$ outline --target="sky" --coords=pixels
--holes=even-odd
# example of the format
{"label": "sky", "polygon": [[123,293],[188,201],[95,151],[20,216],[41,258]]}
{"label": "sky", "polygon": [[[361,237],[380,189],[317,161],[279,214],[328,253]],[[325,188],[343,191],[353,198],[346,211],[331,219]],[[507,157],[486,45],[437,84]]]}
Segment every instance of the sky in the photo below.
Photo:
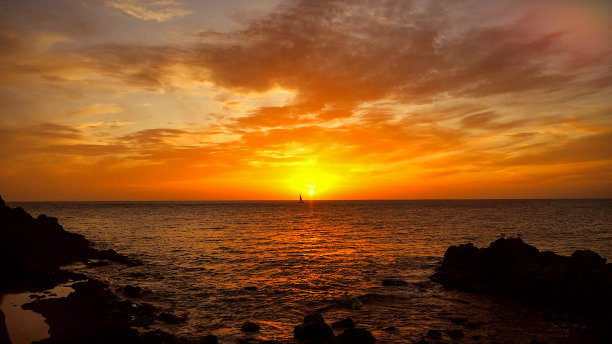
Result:
{"label": "sky", "polygon": [[185,0],[0,0],[0,194],[7,201],[50,200],[236,200],[297,199],[300,193],[307,199],[612,198],[612,2],[605,0],[576,1],[394,0],[379,1]]}

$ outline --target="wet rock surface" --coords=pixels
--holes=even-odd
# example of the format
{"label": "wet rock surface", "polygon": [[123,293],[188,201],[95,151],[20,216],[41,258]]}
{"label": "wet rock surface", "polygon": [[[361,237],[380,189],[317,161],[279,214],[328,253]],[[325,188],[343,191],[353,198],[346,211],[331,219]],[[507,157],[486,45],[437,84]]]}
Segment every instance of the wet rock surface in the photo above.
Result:
{"label": "wet rock surface", "polygon": [[550,251],[541,252],[536,248],[523,242],[520,238],[501,238],[491,243],[488,248],[476,248],[472,243],[448,247],[441,265],[436,273],[429,278],[440,283],[446,288],[498,295],[520,299],[531,303],[559,309],[609,317],[612,304],[612,264],[606,264],[606,260],[593,251],[581,250],[574,252],[571,257],[558,255]]}

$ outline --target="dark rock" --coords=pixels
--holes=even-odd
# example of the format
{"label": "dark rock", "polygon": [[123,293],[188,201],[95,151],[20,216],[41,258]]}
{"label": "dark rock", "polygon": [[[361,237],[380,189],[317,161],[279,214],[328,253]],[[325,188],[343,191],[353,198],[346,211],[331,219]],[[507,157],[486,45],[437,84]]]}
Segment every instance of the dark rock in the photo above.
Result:
{"label": "dark rock", "polygon": [[61,266],[76,262],[86,263],[91,259],[106,259],[122,263],[131,261],[126,257],[115,252],[99,251],[91,247],[92,243],[80,234],[66,232],[58,222],[57,218],[41,215],[35,219],[20,207],[13,209],[7,206],[2,202],[0,206],[0,277],[0,293],[21,292],[26,290],[34,292],[52,288],[58,284],[66,282],[71,279],[76,280],[84,279],[83,275],[68,272],[60,269]]}
{"label": "dark rock", "polygon": [[517,298],[537,304],[565,310],[597,314],[605,314],[612,306],[612,264],[606,264],[606,260],[594,252],[586,250],[578,250],[570,257],[560,256],[550,252],[540,252],[536,248],[525,243],[519,238],[501,238],[491,243],[487,248],[476,248],[471,243],[449,247],[444,256],[443,262],[431,279],[442,284],[447,288],[464,290],[481,293],[498,294],[508,297]]}
{"label": "dark rock", "polygon": [[260,330],[260,326],[259,324],[247,321],[248,322],[244,322],[241,327],[241,330],[245,332],[256,332]]}
{"label": "dark rock", "polygon": [[65,298],[39,300],[23,305],[23,309],[29,309],[42,314],[50,326],[49,330],[50,338],[44,341],[48,343],[81,343],[92,342],[99,343],[109,342],[125,343],[138,341],[138,332],[131,327],[131,318],[133,314],[131,305],[120,301],[117,296],[111,293],[101,281],[90,280],[73,284],[75,291]]}
{"label": "dark rock", "polygon": [[126,296],[132,298],[138,298],[142,296],[143,290],[140,286],[136,286],[127,285],[122,288],[121,287],[121,292]]}
{"label": "dark rock", "polygon": [[321,314],[315,313],[305,317],[303,323],[294,327],[294,338],[298,340],[302,340],[314,342],[323,342],[333,337],[333,331],[331,327],[325,323],[323,318]]}
{"label": "dark rock", "polygon": [[255,286],[247,286],[243,288],[244,290],[255,291],[257,290],[257,287]]}
{"label": "dark rock", "polygon": [[171,324],[173,325],[178,324],[185,323],[184,319],[176,315],[170,313],[164,312],[159,315],[159,319],[167,324]]}
{"label": "dark rock", "polygon": [[438,340],[442,338],[442,335],[440,331],[436,330],[429,330],[426,335],[427,338]]}
{"label": "dark rock", "polygon": [[338,336],[332,339],[329,343],[332,344],[375,344],[375,339],[371,333],[365,329],[361,328],[351,328],[344,331]]}
{"label": "dark rock", "polygon": [[423,338],[421,339],[414,344],[430,344],[428,340],[427,342],[427,340]]}
{"label": "dark rock", "polygon": [[408,284],[406,281],[397,279],[385,279],[382,281],[382,285],[385,286],[407,286]]}
{"label": "dark rock", "polygon": [[448,333],[451,339],[459,339],[464,338],[464,334],[461,330],[457,329],[454,329],[448,332]]}
{"label": "dark rock", "polygon": [[347,329],[356,327],[354,321],[350,318],[346,318],[332,323],[332,328],[335,329]]}
{"label": "dark rock", "polygon": [[[0,309],[0,344],[10,344],[11,342],[9,337],[7,327],[6,329],[5,318],[4,314]],[[2,199],[0,197],[0,203],[3,203]]]}
{"label": "dark rock", "polygon": [[280,342],[273,340],[263,340],[265,341],[261,341],[257,344],[281,344]]}
{"label": "dark rock", "polygon": [[201,339],[200,344],[218,344],[218,340],[217,336],[213,335],[207,335]]}
{"label": "dark rock", "polygon": [[382,330],[389,332],[396,331],[396,328],[393,326],[389,326],[391,327],[387,327]]}
{"label": "dark rock", "polygon": [[570,256],[570,263],[577,265],[584,265],[591,266],[595,267],[600,266],[606,263],[606,259],[601,257],[600,255],[592,251],[588,250],[577,250]]}

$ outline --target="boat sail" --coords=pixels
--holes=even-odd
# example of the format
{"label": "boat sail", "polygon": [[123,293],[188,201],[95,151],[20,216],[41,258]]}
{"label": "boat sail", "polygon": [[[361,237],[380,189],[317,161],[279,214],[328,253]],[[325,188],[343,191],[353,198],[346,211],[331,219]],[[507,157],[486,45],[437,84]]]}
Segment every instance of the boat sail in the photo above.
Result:
{"label": "boat sail", "polygon": [[302,198],[301,194],[300,192],[299,199],[298,203],[304,203],[303,199]]}

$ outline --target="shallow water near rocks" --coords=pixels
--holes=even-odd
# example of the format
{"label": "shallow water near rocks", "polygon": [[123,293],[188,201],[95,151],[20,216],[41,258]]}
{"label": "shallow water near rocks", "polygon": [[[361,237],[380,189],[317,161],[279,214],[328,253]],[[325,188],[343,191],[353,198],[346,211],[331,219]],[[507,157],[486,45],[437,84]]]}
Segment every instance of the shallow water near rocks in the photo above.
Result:
{"label": "shallow water near rocks", "polygon": [[8,294],[0,296],[0,309],[5,315],[5,321],[10,339],[13,344],[27,344],[50,337],[49,336],[49,328],[43,316],[33,311],[22,309],[23,305],[38,299],[55,298],[65,297],[75,290],[69,286],[76,282],[68,282],[70,283],[61,284],[51,289],[41,292],[32,293],[28,292],[13,294]]}
{"label": "shallow water near rocks", "polygon": [[[413,343],[431,329],[441,330],[446,341],[451,329],[461,329],[466,335],[462,342],[486,342],[527,343],[533,338],[554,343],[576,342],[590,329],[579,321],[570,321],[557,314],[494,298],[444,290],[441,286],[428,280],[449,245],[472,242],[479,246],[486,246],[501,235],[517,236],[540,249],[568,255],[577,249],[592,249],[607,259],[612,257],[612,200],[459,200],[455,201],[364,201],[264,202],[37,202],[17,204],[35,216],[42,213],[57,217],[66,230],[83,234],[100,248],[111,248],[145,262],[143,266],[129,267],[114,264],[79,270],[117,286],[136,285],[152,290],[142,300],[189,318],[186,324],[171,326],[160,324],[165,330],[190,337],[216,334],[223,344],[244,337],[291,340],[293,327],[309,312],[321,309],[328,324],[349,315],[357,324],[371,330],[379,343]],[[261,324],[261,332],[254,334],[242,334],[240,327],[246,320]],[[381,282],[387,278],[408,281],[407,286],[383,286]],[[464,323],[452,323],[454,318],[468,318]]]}

